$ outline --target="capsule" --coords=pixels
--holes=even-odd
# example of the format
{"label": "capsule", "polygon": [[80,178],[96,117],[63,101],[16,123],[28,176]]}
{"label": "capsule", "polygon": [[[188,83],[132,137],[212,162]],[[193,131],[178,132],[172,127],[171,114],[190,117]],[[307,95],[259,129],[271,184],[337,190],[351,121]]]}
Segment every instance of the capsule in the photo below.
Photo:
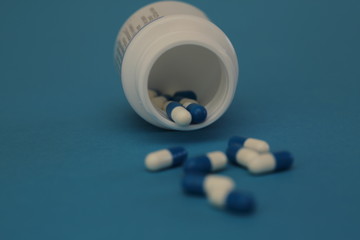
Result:
{"label": "capsule", "polygon": [[161,94],[160,93],[160,92],[156,90],[152,89],[148,89],[148,92],[149,98],[153,98]]}
{"label": "capsule", "polygon": [[194,103],[197,104],[199,103],[197,101],[193,99],[187,98],[178,97],[178,99],[177,97],[179,103],[183,105],[186,104]]}
{"label": "capsule", "polygon": [[226,190],[219,189],[209,192],[209,193],[207,197],[210,204],[218,208],[229,210],[229,211],[237,213],[250,213],[254,211],[255,207],[255,201],[253,196],[249,193],[237,190]]}
{"label": "capsule", "polygon": [[189,98],[195,100],[197,100],[197,96],[196,95],[193,91],[188,90],[186,91],[178,91],[174,93],[173,97],[174,99],[179,98]]}
{"label": "capsule", "polygon": [[290,153],[286,151],[281,151],[283,152],[278,152],[271,154],[272,153],[261,154],[256,158],[251,161],[248,165],[248,170],[253,174],[262,174],[266,173],[279,171],[289,169],[292,165],[294,160],[291,154],[292,153]]}
{"label": "capsule", "polygon": [[199,104],[188,101],[183,104],[182,104],[190,113],[192,117],[192,122],[190,123],[196,124],[201,123],[205,121],[207,117],[207,111],[205,107]]}
{"label": "capsule", "polygon": [[164,96],[160,95],[158,96],[156,96],[152,98],[151,99],[152,104],[156,107],[163,110],[164,108],[165,103],[169,100]]}
{"label": "capsule", "polygon": [[169,168],[180,166],[186,159],[188,154],[186,150],[182,147],[171,147],[173,148],[164,149],[149,153],[146,157],[145,160],[145,166],[148,170],[153,171],[157,171]]}
{"label": "capsule", "polygon": [[164,107],[168,116],[170,120],[174,121],[177,125],[182,126],[187,126],[191,123],[192,119],[191,115],[180,103],[172,101],[168,101],[165,105]]}
{"label": "capsule", "polygon": [[241,146],[252,149],[260,153],[262,153],[269,152],[270,148],[268,143],[262,140],[257,139],[253,138],[247,138],[235,136],[231,138],[230,139],[228,145],[236,145]]}
{"label": "capsule", "polygon": [[172,98],[177,101],[185,107],[190,113],[192,117],[192,123],[194,124],[201,123],[205,121],[207,116],[207,111],[205,107],[200,104],[195,100],[190,98],[186,98],[179,97],[175,98]]}
{"label": "capsule", "polygon": [[235,185],[234,181],[231,178],[224,176],[209,174],[210,175],[197,174],[191,173],[193,174],[186,174],[183,179],[182,182],[182,187],[184,191],[190,194],[205,195],[212,191],[214,191],[218,189],[226,190],[230,191],[230,190],[234,189]]}
{"label": "capsule", "polygon": [[259,153],[251,149],[243,147],[239,147],[239,145],[229,145],[226,152],[228,158],[231,163],[247,168],[251,161],[256,158],[260,155]]}
{"label": "capsule", "polygon": [[213,152],[207,153],[206,155],[202,155],[197,157],[189,158],[184,164],[184,171],[188,173],[189,172],[208,173],[222,170],[223,169],[227,166],[227,161],[228,163],[227,157],[223,152],[219,151],[215,151]]}

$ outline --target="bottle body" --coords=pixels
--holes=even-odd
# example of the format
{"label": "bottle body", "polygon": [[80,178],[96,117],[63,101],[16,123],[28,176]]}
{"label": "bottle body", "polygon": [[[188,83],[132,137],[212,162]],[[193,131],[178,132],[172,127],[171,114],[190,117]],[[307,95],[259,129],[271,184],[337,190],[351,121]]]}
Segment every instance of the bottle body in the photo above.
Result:
{"label": "bottle body", "polygon": [[[136,12],[125,22],[118,35],[115,47],[115,61],[121,76],[123,88],[127,99],[134,110],[147,121],[159,127],[178,130],[193,130],[202,128],[209,125],[218,119],[226,110],[232,101],[236,87],[238,75],[238,69],[236,53],[227,37],[220,29],[210,22],[204,13],[198,9],[188,4],[168,1],[170,2],[157,2],[144,7]],[[208,117],[204,122],[187,126],[178,126],[168,118],[163,110],[153,105],[148,94],[148,89],[154,89],[170,95],[177,91],[190,90],[195,92],[198,96],[198,101],[205,106],[208,112]]]}

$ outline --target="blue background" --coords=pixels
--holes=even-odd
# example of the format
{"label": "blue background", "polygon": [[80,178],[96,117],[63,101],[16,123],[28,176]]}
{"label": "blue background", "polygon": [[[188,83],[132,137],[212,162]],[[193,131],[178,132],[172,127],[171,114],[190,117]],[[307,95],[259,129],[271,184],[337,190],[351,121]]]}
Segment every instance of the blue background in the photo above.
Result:
{"label": "blue background", "polygon": [[[240,69],[238,91],[231,107],[221,119],[205,129],[192,132],[175,132],[155,128],[138,117],[126,102],[113,62],[113,45],[118,29],[129,15],[150,1],[67,1],[21,1],[1,0],[0,5],[0,239],[157,239],[360,239],[360,149],[359,145],[360,129],[360,1],[264,0],[224,1],[188,1],[204,11],[230,38],[238,54]],[[291,171],[256,177],[252,176],[242,169],[231,166],[224,174],[232,176],[241,189],[252,191],[257,198],[258,208],[254,214],[247,216],[229,214],[210,207],[204,198],[185,196],[179,186],[182,170],[176,169],[152,174],[144,170],[143,159],[148,152],[169,146],[183,145],[194,155],[214,150],[224,150],[228,138],[234,134],[266,139],[274,150],[290,150],[295,155],[295,165]]]}

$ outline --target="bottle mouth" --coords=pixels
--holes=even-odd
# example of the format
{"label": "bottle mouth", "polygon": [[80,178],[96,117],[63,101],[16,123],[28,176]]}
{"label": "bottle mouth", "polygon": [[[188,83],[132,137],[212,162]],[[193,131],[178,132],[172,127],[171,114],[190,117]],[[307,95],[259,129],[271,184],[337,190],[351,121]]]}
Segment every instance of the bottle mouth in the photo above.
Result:
{"label": "bottle mouth", "polygon": [[[156,121],[160,121],[163,127],[178,130],[192,130],[202,128],[217,120],[226,110],[230,104],[234,94],[236,86],[236,76],[231,68],[232,64],[228,56],[223,53],[212,46],[208,46],[202,42],[201,45],[195,42],[187,42],[183,43],[178,43],[165,47],[152,58],[151,63],[143,76],[145,82],[142,95],[146,98],[144,102],[148,105],[147,107]],[[204,122],[196,124],[191,124],[187,126],[179,126],[170,120],[165,111],[157,105],[152,103],[151,99],[147,93],[149,89],[158,91],[163,94],[172,96],[176,91],[193,91],[197,96],[197,101],[206,108],[208,115]]]}
{"label": "bottle mouth", "polygon": [[176,46],[167,50],[158,57],[151,68],[148,79],[148,89],[156,89],[162,93],[171,95],[178,91],[190,90],[196,93],[198,100],[201,104],[207,105],[213,98],[216,94],[221,83],[223,70],[219,58],[210,50],[204,47],[197,45],[186,44],[184,45]]}

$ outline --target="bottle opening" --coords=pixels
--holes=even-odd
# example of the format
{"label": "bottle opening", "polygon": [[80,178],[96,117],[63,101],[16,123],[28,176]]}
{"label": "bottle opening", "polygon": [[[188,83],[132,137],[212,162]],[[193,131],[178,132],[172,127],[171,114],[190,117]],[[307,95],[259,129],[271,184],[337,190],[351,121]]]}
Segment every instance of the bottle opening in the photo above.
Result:
{"label": "bottle opening", "polygon": [[[154,63],[150,71],[148,79],[148,89],[157,90],[163,94],[172,95],[178,91],[185,91],[189,90],[194,92],[197,96],[197,100],[201,105],[205,106],[208,112],[208,118],[212,118],[212,114],[223,110],[219,109],[227,101],[228,79],[224,65],[219,56],[209,49],[198,45],[187,44],[174,47],[161,54]],[[155,108],[159,110],[160,114],[166,118],[166,115],[159,105],[154,104]]]}

